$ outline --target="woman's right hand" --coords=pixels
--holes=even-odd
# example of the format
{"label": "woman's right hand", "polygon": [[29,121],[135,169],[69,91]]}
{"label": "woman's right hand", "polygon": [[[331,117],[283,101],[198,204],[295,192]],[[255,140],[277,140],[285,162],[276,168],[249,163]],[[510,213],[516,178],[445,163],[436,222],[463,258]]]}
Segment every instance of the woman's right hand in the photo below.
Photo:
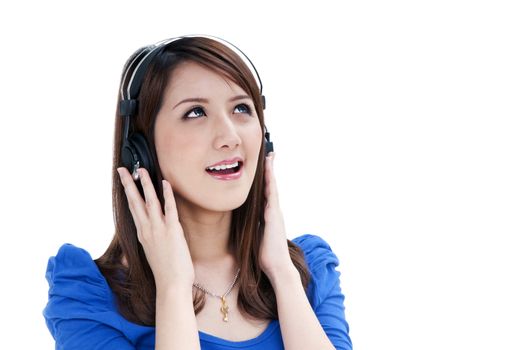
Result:
{"label": "woman's right hand", "polygon": [[168,181],[163,180],[163,194],[165,201],[165,215],[163,215],[160,203],[148,173],[144,168],[139,168],[140,180],[145,197],[144,201],[132,177],[127,168],[121,167],[117,169],[128,200],[129,207],[137,230],[138,239],[142,246],[155,279],[157,289],[185,285],[191,288],[194,281],[194,270],[187,242],[184,235],[183,229],[179,221],[178,213],[172,187]]}

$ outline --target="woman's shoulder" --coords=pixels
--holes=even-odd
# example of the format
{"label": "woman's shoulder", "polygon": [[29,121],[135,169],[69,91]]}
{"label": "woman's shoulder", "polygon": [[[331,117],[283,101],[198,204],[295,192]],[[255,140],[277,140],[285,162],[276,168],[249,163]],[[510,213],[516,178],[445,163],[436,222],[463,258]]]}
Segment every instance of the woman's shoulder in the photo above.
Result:
{"label": "woman's shoulder", "polygon": [[304,254],[306,261],[310,268],[310,270],[314,270],[318,268],[322,265],[332,264],[338,267],[339,261],[328,242],[318,235],[310,234],[304,234],[293,239],[292,241],[300,247]]}
{"label": "woman's shoulder", "polygon": [[50,257],[50,261],[54,262],[57,261],[63,262],[67,264],[76,264],[81,261],[87,262],[85,260],[93,261],[89,252],[82,248],[76,246],[70,243],[63,243],[59,248],[56,255]]}
{"label": "woman's shoulder", "polygon": [[331,248],[328,242],[319,236],[312,234],[305,234],[291,240],[300,247],[303,252],[306,263],[310,273],[310,280],[307,291],[310,302],[314,309],[324,301],[330,294],[333,288],[339,283],[340,273],[336,268],[339,264],[339,260]]}
{"label": "woman's shoulder", "polygon": [[58,250],[55,256],[52,256],[48,259],[47,274],[51,279],[56,279],[57,274],[61,274],[82,275],[93,278],[95,280],[104,280],[89,252],[82,248],[76,246],[70,243],[64,243]]}
{"label": "woman's shoulder", "polygon": [[92,306],[100,305],[102,307],[107,307],[111,306],[111,291],[104,277],[101,273],[91,255],[84,249],[76,246],[70,243],[64,243],[58,250],[55,256],[51,256],[48,260],[45,276],[49,285],[49,296],[56,295],[78,300],[89,299]]}
{"label": "woman's shoulder", "polygon": [[114,346],[108,345],[108,347],[119,349],[131,349],[134,342],[150,330],[145,327],[135,325],[123,319],[117,310],[113,294],[106,280],[100,271],[96,263],[87,251],[70,243],[66,243],[61,246],[55,256],[49,257],[46,273],[46,278],[49,284],[48,300],[43,312],[46,324],[57,344],[57,348],[78,349],[95,349],[103,343],[119,344]]}

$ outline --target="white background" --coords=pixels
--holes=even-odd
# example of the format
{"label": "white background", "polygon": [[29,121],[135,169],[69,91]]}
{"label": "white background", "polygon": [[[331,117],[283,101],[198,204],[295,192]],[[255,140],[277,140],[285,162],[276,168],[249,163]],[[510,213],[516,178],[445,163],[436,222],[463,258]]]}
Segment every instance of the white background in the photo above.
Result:
{"label": "white background", "polygon": [[278,3],[238,1],[183,2],[91,1],[21,1],[0,5],[1,184],[3,188],[1,213],[2,343],[13,348],[54,348],[42,315],[48,288],[44,275],[48,258],[66,241],[84,248],[95,258],[101,255],[113,235],[110,177],[115,104],[122,65],[135,48],[166,38],[199,33],[215,35],[235,43],[250,57],[260,73],[268,103],[265,117],[277,152],[275,165],[282,207],[290,239],[304,233],[319,234],[329,242],[340,259],[342,287],[346,295],[346,312],[355,349],[527,349],[526,259],[527,159],[526,117],[527,71],[527,13],[521,1],[455,1],[356,1],[345,4],[282,1]]}

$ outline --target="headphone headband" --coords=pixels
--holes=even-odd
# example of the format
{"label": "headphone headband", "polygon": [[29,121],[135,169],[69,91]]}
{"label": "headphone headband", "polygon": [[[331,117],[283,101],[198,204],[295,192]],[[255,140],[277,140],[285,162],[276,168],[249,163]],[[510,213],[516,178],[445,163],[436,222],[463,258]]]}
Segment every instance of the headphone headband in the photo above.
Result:
{"label": "headphone headband", "polygon": [[[133,113],[135,108],[131,108],[130,104],[137,104],[124,101],[137,99],[147,68],[155,57],[168,45],[178,40],[193,37],[205,37],[222,43],[236,53],[244,62],[251,72],[258,84],[263,105],[263,109],[265,109],[265,97],[262,95],[263,91],[263,85],[257,70],[247,55],[236,46],[224,39],[210,35],[200,34],[192,34],[163,40],[151,45],[138,49],[139,53],[135,57],[125,64],[125,69],[120,90],[122,102],[127,106],[121,106],[121,113]],[[125,87],[126,77],[130,75],[129,83]]]}

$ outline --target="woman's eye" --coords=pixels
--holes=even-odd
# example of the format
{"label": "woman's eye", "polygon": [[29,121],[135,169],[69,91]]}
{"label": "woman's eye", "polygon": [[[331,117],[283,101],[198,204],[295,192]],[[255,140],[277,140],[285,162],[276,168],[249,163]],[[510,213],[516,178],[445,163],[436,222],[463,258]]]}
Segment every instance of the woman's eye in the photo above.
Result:
{"label": "woman's eye", "polygon": [[246,104],[240,104],[236,106],[236,108],[240,106],[243,106],[245,110],[246,111],[241,113],[246,113],[250,115],[251,115],[251,108]]}
{"label": "woman's eye", "polygon": [[[186,119],[195,119],[200,116],[197,114],[201,114],[206,115],[203,111],[202,107],[195,107],[185,114],[183,118]],[[240,104],[235,107],[235,110],[240,108],[238,107],[242,107],[240,113],[246,113],[250,115],[251,115],[251,108],[246,104]],[[196,114],[193,116],[189,116],[193,113]]]}
{"label": "woman's eye", "polygon": [[189,117],[189,115],[193,112],[198,111],[202,111],[204,110],[200,107],[196,107],[192,109],[184,115],[184,119],[192,119],[197,117]]}

